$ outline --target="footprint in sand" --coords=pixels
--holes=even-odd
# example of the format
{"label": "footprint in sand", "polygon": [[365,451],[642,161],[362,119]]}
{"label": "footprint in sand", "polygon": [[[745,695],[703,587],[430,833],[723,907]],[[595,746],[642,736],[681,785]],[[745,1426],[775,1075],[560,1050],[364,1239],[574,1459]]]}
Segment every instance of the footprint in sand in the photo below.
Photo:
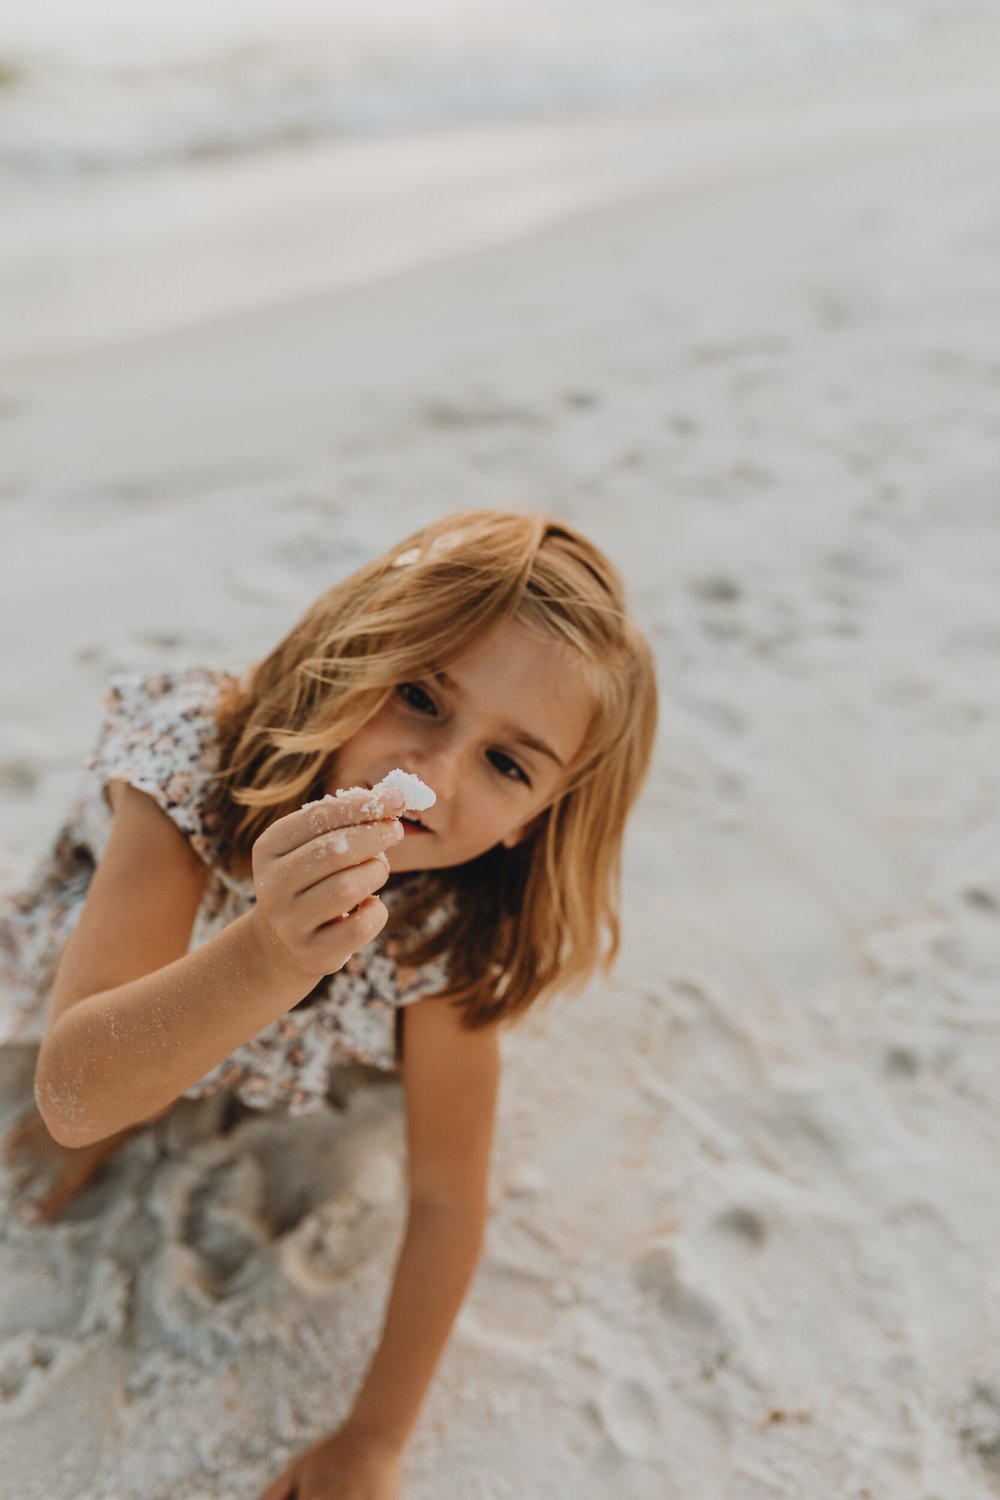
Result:
{"label": "footprint in sand", "polygon": [[38,766],[26,757],[13,756],[0,761],[0,795],[20,796],[29,793],[35,788],[39,779]]}
{"label": "footprint in sand", "polygon": [[259,1253],[270,1241],[270,1228],[261,1212],[263,1193],[259,1167],[251,1154],[234,1151],[228,1139],[208,1142],[195,1148],[186,1159],[167,1166],[157,1179],[147,1205],[160,1224],[159,1252],[139,1274],[136,1295],[140,1323],[148,1315],[166,1346],[185,1357],[210,1359],[238,1344],[241,1293],[252,1279]]}
{"label": "footprint in sand", "polygon": [[394,1216],[386,1205],[372,1204],[349,1192],[336,1195],[301,1222],[297,1229],[282,1240],[280,1254],[282,1271],[289,1282],[308,1295],[323,1295],[380,1260],[395,1242]]}
{"label": "footprint in sand", "polygon": [[581,388],[577,388],[564,391],[561,396],[562,403],[568,408],[578,410],[590,410],[601,405],[600,397],[593,391]]}
{"label": "footprint in sand", "polygon": [[759,1215],[745,1207],[734,1205],[720,1212],[712,1222],[712,1228],[747,1249],[756,1249],[762,1245],[767,1235],[766,1225]]}
{"label": "footprint in sand", "polygon": [[709,574],[693,579],[689,585],[689,589],[696,599],[710,605],[735,605],[743,596],[743,588],[739,582],[726,574]]}
{"label": "footprint in sand", "polygon": [[467,1308],[464,1315],[465,1327],[488,1341],[494,1336],[532,1343],[546,1340],[556,1327],[562,1307],[570,1305],[574,1299],[573,1289],[565,1283],[550,1284],[547,1280],[512,1265],[499,1264],[488,1258],[478,1273],[474,1303]]}
{"label": "footprint in sand", "polygon": [[6,1342],[0,1349],[0,1401],[8,1403],[17,1398],[34,1376],[44,1376],[52,1365],[57,1345],[53,1341],[30,1333],[25,1333]]}
{"label": "footprint in sand", "polygon": [[84,1356],[83,1346],[78,1343],[33,1332],[24,1332],[0,1343],[0,1415],[23,1415],[49,1388],[53,1380],[68,1363],[80,1361]]}
{"label": "footprint in sand", "polygon": [[84,1313],[86,1286],[79,1281],[66,1276],[66,1266],[46,1265],[41,1256],[34,1256],[28,1265],[13,1247],[5,1248],[0,1259],[0,1343],[20,1334],[56,1334],[78,1326]]}
{"label": "footprint in sand", "polygon": [[634,1259],[631,1270],[633,1282],[642,1295],[653,1318],[664,1325],[664,1335],[672,1349],[675,1366],[688,1381],[708,1379],[728,1361],[736,1343],[736,1331],[727,1325],[723,1312],[709,1298],[707,1293],[694,1286],[681,1270],[674,1250],[667,1246],[656,1246]]}
{"label": "footprint in sand", "polygon": [[1000,1481],[1000,1389],[987,1381],[975,1381],[972,1385],[960,1417],[959,1435],[964,1447],[974,1455],[987,1471],[994,1482]]}
{"label": "footprint in sand", "polygon": [[529,406],[520,405],[486,395],[455,399],[444,397],[427,400],[418,409],[417,415],[420,422],[433,429],[450,431],[474,428],[495,427],[536,428],[550,426],[549,419]]}
{"label": "footprint in sand", "polygon": [[271,1236],[260,1216],[261,1186],[260,1172],[253,1158],[244,1156],[236,1159],[225,1159],[210,1167],[192,1187],[183,1212],[180,1238],[183,1244],[195,1251],[199,1257],[203,1289],[212,1297],[225,1296],[247,1261]]}
{"label": "footprint in sand", "polygon": [[618,1451],[630,1457],[654,1459],[662,1453],[666,1439],[664,1427],[664,1414],[652,1392],[639,1379],[623,1378],[612,1382],[598,1399],[598,1409],[605,1430]]}
{"label": "footprint in sand", "polygon": [[976,911],[995,917],[1000,915],[1000,895],[982,885],[970,885],[962,891],[961,896],[966,905]]}
{"label": "footprint in sand", "polygon": [[698,1079],[701,1100],[721,1089],[729,1096],[759,1090],[766,1080],[763,1057],[756,1039],[735,1016],[736,1004],[726,991],[696,977],[677,974],[670,977],[665,996],[673,1023],[670,1034],[670,1075],[677,1079]]}
{"label": "footprint in sand", "polygon": [[832,1086],[821,1093],[818,1087],[805,1086],[799,1089],[774,1090],[770,1099],[755,1110],[746,1136],[758,1161],[795,1184],[808,1185],[821,1181],[831,1187],[845,1185],[850,1190],[848,1164],[855,1154],[865,1153],[871,1142],[886,1133],[886,1114],[882,1100],[873,1104],[857,1095],[849,1099]]}
{"label": "footprint in sand", "polygon": [[742,1203],[732,1203],[713,1213],[695,1232],[691,1244],[698,1262],[718,1285],[732,1289],[742,1286],[754,1276],[761,1255],[769,1239],[769,1226],[760,1213]]}
{"label": "footprint in sand", "polygon": [[[337,1116],[322,1111],[301,1120],[246,1118],[226,1136],[196,1144],[164,1174],[149,1204],[162,1226],[162,1252],[144,1293],[167,1340],[191,1353],[237,1337],[241,1311],[276,1250],[283,1274],[300,1290],[316,1295],[394,1250],[403,1202],[399,1154],[369,1139],[361,1149]],[[356,1101],[356,1113],[372,1115],[377,1127],[385,1106],[375,1097]]]}

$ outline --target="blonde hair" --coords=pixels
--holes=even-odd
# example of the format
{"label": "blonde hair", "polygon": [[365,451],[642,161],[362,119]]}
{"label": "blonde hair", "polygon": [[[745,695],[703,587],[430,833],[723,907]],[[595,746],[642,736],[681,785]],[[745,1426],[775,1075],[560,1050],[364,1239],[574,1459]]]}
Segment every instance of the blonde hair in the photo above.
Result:
{"label": "blonde hair", "polygon": [[253,842],[268,824],[321,792],[333,755],[382,705],[400,682],[448,668],[495,626],[511,618],[575,650],[597,702],[593,720],[579,753],[520,844],[510,850],[499,845],[459,868],[422,873],[390,924],[411,934],[461,881],[461,898],[444,922],[409,939],[403,962],[418,964],[447,953],[447,994],[471,1028],[520,1016],[540,998],[579,989],[599,966],[607,974],[620,945],[619,897],[623,828],[649,766],[656,726],[657,698],[653,657],[645,639],[627,615],[620,576],[602,552],[573,528],[543,516],[469,510],[426,526],[325,593],[286,637],[219,705],[219,767],[209,809],[228,867],[248,868]]}

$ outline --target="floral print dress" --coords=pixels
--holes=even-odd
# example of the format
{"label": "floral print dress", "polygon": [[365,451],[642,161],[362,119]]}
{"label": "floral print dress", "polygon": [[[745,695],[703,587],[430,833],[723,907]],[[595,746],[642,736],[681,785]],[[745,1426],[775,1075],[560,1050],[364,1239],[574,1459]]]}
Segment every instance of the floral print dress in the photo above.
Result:
{"label": "floral print dress", "polygon": [[[224,871],[205,805],[216,758],[216,705],[220,688],[237,674],[196,667],[152,676],[125,674],[113,678],[105,702],[105,719],[80,792],[54,842],[24,889],[0,899],[0,1042],[41,1040],[57,960],[80,915],[95,868],[108,841],[113,815],[105,791],[110,780],[122,779],[149,795],[180,830],[209,871],[190,942],[193,950],[254,905],[253,880],[235,878]],[[184,1097],[199,1099],[229,1088],[246,1104],[259,1110],[285,1103],[293,1116],[320,1108],[326,1098],[333,1066],[355,1060],[388,1072],[399,1070],[397,1011],[445,985],[447,967],[443,956],[419,967],[399,966],[391,955],[394,941],[382,932],[338,973],[326,977],[309,998],[246,1042],[187,1090]],[[380,893],[391,912],[403,892],[396,886]],[[448,914],[440,907],[421,930],[429,931]]]}

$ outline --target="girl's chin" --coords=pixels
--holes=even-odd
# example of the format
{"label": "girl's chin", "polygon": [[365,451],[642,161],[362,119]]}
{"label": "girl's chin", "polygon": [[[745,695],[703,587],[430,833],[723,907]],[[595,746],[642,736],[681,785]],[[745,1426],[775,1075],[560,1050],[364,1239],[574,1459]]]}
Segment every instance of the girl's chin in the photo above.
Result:
{"label": "girl's chin", "polygon": [[386,851],[391,869],[401,868],[410,870],[422,867],[428,862],[432,862],[431,848],[432,840],[413,837],[404,837],[404,840]]}

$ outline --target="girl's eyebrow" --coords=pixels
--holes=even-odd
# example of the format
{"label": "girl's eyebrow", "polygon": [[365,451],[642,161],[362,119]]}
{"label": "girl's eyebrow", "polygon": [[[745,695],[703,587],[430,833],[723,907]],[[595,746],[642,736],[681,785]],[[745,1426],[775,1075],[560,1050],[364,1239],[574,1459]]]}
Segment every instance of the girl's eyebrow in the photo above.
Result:
{"label": "girl's eyebrow", "polygon": [[[564,763],[550,746],[526,730],[511,724],[503,724],[500,729],[515,743],[536,751],[550,758],[561,768],[565,769]],[[454,680],[444,671],[440,670],[434,673],[435,679],[446,688],[452,691],[460,691]]]}

